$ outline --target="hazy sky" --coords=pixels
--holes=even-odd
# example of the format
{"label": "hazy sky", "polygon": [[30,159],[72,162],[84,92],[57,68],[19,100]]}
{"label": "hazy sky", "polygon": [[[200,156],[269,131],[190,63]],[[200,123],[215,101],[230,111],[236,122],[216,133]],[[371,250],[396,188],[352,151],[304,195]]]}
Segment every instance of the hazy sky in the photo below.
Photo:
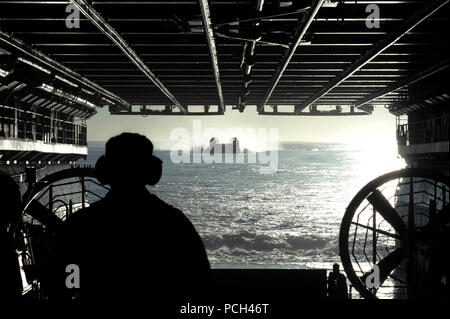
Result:
{"label": "hazy sky", "polygon": [[[98,113],[88,121],[88,141],[103,141],[122,132],[134,132],[143,134],[150,138],[157,148],[165,148],[169,144],[171,131],[177,128],[184,128],[192,133],[194,120],[201,120],[201,129],[216,128],[223,133],[228,128],[254,129],[263,128],[277,128],[280,142],[296,141],[315,142],[358,142],[395,143],[395,116],[391,114],[383,107],[375,107],[374,114],[366,116],[341,117],[287,116],[265,116],[257,115],[256,108],[250,106],[242,114],[228,107],[224,116],[150,116],[146,117],[138,116],[128,116],[110,115],[107,109],[98,109]],[[244,136],[237,137],[245,140]]]}

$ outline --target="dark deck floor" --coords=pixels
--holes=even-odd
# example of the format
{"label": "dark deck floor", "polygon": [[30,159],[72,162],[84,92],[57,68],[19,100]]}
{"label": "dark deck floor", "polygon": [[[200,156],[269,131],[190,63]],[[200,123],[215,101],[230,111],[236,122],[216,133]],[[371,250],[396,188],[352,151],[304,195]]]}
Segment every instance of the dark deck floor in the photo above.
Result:
{"label": "dark deck floor", "polygon": [[287,300],[322,299],[326,298],[327,282],[326,284],[327,271],[323,269],[213,269],[211,276],[211,282],[210,292],[214,299],[236,300],[243,299],[247,300],[251,299],[261,302],[265,300]]}

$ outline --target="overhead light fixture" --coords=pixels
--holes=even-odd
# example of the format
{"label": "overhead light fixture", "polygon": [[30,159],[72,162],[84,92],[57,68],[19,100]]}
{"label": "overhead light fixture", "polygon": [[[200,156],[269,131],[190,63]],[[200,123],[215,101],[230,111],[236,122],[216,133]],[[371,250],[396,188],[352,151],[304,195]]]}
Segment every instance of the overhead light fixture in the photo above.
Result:
{"label": "overhead light fixture", "polygon": [[202,26],[202,22],[201,19],[192,19],[194,20],[189,20],[188,22],[190,26]]}
{"label": "overhead light fixture", "polygon": [[5,70],[1,69],[0,70],[0,75],[1,77],[5,77],[11,73]]}
{"label": "overhead light fixture", "polygon": [[22,83],[20,84],[13,89],[13,92],[16,92],[22,89],[28,85],[26,84]]}
{"label": "overhead light fixture", "polygon": [[11,52],[10,52],[3,48],[0,48],[0,54],[5,55],[11,55]]}
{"label": "overhead light fixture", "polygon": [[336,8],[339,2],[338,1],[326,0],[325,0],[322,5],[322,7],[335,8]]}
{"label": "overhead light fixture", "polygon": [[86,100],[79,97],[63,91],[45,83],[39,88],[45,91],[60,97],[67,99],[67,100],[81,104],[91,108],[96,108],[95,104],[92,103]]}
{"label": "overhead light fixture", "polygon": [[190,29],[191,32],[194,33],[203,33],[204,31],[202,22],[200,19],[197,19],[193,20],[189,20],[188,22]]}
{"label": "overhead light fixture", "polygon": [[292,5],[292,1],[280,1],[279,3],[279,7],[291,7]]}
{"label": "overhead light fixture", "polygon": [[204,31],[205,30],[201,27],[191,27],[190,29],[191,33],[203,33]]}

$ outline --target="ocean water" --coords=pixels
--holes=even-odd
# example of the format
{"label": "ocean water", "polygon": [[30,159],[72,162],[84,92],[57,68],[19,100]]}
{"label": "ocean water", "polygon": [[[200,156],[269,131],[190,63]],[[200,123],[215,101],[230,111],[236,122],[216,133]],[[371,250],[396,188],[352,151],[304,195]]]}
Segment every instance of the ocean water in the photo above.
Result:
{"label": "ocean water", "polygon": [[[169,151],[156,150],[154,154],[163,160],[163,176],[159,184],[148,189],[168,203],[183,211],[193,223],[203,240],[211,263],[216,268],[244,267],[305,268],[330,268],[334,262],[339,262],[338,239],[340,222],[348,204],[360,188],[379,175],[404,167],[404,161],[398,157],[395,144],[384,144],[282,143],[277,153],[278,164],[275,172],[271,174],[260,174],[261,163],[172,163]],[[104,151],[104,143],[94,142],[89,144],[89,154],[86,161],[79,164],[93,164]]]}

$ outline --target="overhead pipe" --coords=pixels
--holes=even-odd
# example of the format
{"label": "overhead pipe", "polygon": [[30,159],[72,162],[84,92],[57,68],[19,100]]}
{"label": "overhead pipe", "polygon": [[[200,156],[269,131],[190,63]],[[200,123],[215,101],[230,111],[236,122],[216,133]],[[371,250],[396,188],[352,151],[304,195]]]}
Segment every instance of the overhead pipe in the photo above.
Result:
{"label": "overhead pipe", "polygon": [[224,105],[224,100],[221,82],[220,77],[220,69],[219,69],[217,53],[212,25],[210,15],[208,0],[199,0],[202,15],[202,19],[205,33],[207,40],[210,53],[211,61],[218,94],[219,100],[219,109],[220,113],[224,113],[225,106]]}

